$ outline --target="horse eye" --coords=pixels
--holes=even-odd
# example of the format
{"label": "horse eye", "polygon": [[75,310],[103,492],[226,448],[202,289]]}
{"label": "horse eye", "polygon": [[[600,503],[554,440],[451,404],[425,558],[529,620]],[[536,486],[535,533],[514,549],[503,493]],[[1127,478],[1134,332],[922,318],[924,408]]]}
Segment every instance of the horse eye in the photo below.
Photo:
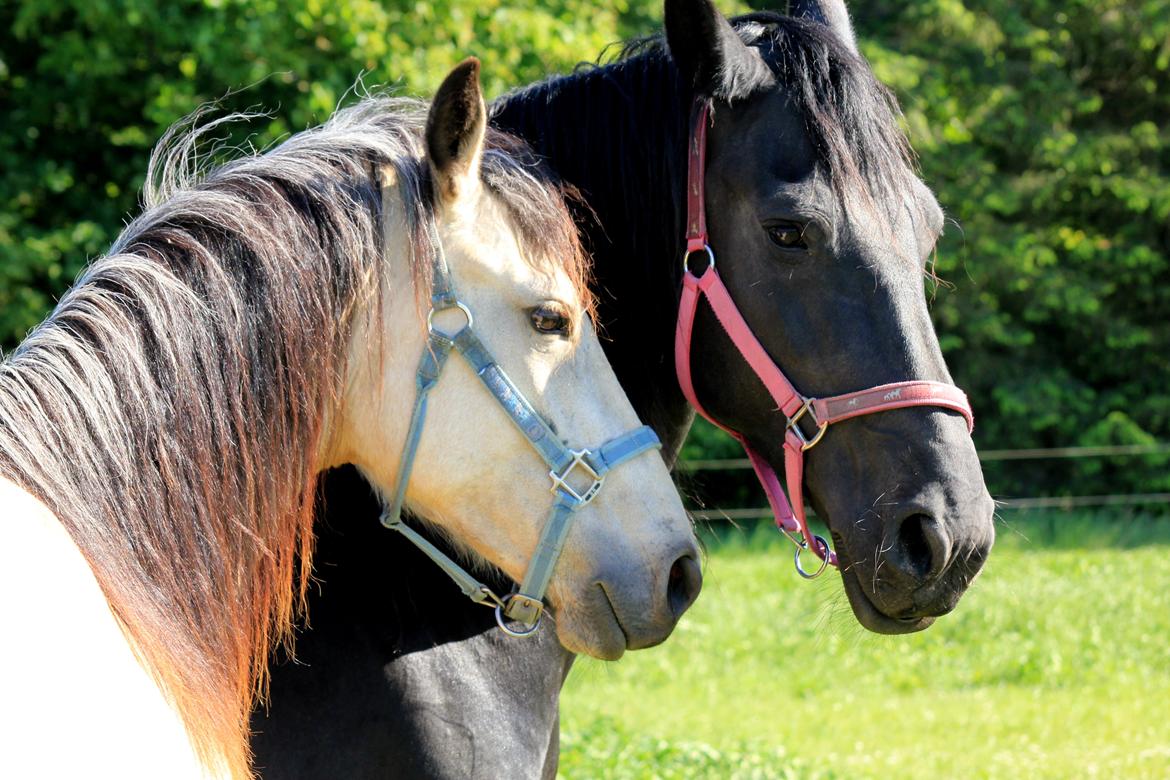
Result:
{"label": "horse eye", "polygon": [[789,250],[800,249],[807,249],[803,234],[803,228],[799,224],[786,222],[770,225],[766,228],[770,241],[781,249]]}
{"label": "horse eye", "polygon": [[550,304],[543,304],[531,310],[530,317],[534,329],[539,333],[551,335],[568,335],[572,324],[568,315],[560,308]]}

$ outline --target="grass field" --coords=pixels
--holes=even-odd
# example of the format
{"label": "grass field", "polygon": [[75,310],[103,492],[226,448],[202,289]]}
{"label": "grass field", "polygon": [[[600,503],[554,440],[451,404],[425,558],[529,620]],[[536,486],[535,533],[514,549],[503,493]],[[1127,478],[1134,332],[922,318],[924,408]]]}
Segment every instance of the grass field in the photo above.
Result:
{"label": "grass field", "polygon": [[791,571],[791,546],[767,527],[724,533],[710,541],[703,594],[664,647],[629,654],[617,664],[578,660],[563,694],[562,778],[610,778],[1170,778],[1170,520],[1120,516],[1004,515],[992,560],[955,612],[923,633],[888,638],[867,633],[854,622],[836,576],[804,583]]}

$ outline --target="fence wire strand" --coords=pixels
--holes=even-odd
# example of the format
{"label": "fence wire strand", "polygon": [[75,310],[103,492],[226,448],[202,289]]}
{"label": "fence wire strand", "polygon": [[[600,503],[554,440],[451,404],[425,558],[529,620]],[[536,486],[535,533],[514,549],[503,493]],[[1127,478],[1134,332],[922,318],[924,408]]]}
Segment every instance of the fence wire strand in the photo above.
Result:
{"label": "fence wire strand", "polygon": [[[986,450],[979,453],[981,462],[1058,459],[1099,458],[1113,458],[1170,454],[1170,442],[1144,445],[1130,445]],[[1170,505],[1170,492],[1153,492],[1151,493],[1074,496],[999,497],[995,501],[1000,509],[1066,509],[1100,507],[1130,507]],[[751,469],[751,462],[746,458],[723,459],[700,459],[678,462],[677,470],[687,473]],[[696,520],[745,520],[771,517],[770,507],[754,508],[702,509],[691,511]]]}

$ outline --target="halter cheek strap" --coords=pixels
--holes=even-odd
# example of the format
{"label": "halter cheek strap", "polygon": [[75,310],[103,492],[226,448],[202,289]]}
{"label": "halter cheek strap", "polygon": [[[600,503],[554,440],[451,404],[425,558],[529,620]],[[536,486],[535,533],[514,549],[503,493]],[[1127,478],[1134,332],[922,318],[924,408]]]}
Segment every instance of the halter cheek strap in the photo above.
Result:
{"label": "halter cheek strap", "polygon": [[[382,525],[403,534],[444,571],[472,601],[495,607],[498,626],[512,636],[527,636],[535,631],[543,614],[543,599],[572,524],[573,514],[596,498],[609,471],[647,451],[660,448],[660,442],[654,431],[645,425],[618,436],[595,450],[573,450],[565,445],[506,374],[474,332],[472,313],[456,296],[438,235],[432,222],[429,227],[433,253],[433,287],[432,306],[428,318],[428,342],[416,373],[416,399],[401,460],[397,484],[381,517]],[[522,582],[512,594],[502,598],[401,520],[406,490],[426,420],[428,398],[453,350],[462,356],[549,468],[554,503]],[[450,335],[434,326],[434,314],[455,308],[462,312],[467,323]],[[590,482],[587,488],[578,491],[569,481],[576,475]],[[525,625],[521,630],[509,625],[504,617]]]}
{"label": "halter cheek strap", "polygon": [[[801,575],[812,579],[837,560],[826,540],[809,532],[803,501],[804,453],[819,442],[830,425],[850,418],[893,409],[920,406],[942,407],[963,415],[971,432],[975,419],[965,394],[953,385],[930,381],[904,381],[821,399],[802,396],[768,354],[736,306],[715,267],[715,255],[708,242],[704,197],[705,148],[709,113],[708,102],[698,97],[692,108],[690,137],[688,145],[687,240],[683,261],[683,282],[675,340],[675,361],[678,380],[683,393],[698,413],[734,437],[743,447],[764,489],[778,527],[796,544],[796,568]],[[690,346],[700,298],[705,298],[725,332],[787,419],[783,443],[787,496],[773,467],[749,445],[746,436],[718,422],[701,406],[694,389]],[[800,551],[811,548],[822,561],[818,569],[810,574],[800,566]],[[691,257],[705,254],[706,266],[696,274],[690,267]]]}

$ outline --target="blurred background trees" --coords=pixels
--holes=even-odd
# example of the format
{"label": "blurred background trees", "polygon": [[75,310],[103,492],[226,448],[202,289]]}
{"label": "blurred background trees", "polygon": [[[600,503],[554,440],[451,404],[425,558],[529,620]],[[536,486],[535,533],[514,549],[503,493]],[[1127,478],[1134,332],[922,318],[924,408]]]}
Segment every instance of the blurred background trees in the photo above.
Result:
{"label": "blurred background trees", "polygon": [[[1170,438],[1170,0],[912,0],[870,0],[852,6],[862,48],[880,77],[898,92],[926,179],[953,220],[938,250],[938,270],[948,284],[933,292],[933,310],[955,379],[971,394],[978,416],[977,442],[983,448],[1149,443]],[[325,119],[360,77],[366,86],[397,85],[407,94],[427,95],[455,62],[471,53],[483,59],[485,84],[492,95],[597,58],[608,43],[659,29],[660,0],[619,0],[601,5],[579,0],[457,0],[324,3],[320,0],[213,0],[160,3],[143,0],[24,0],[0,4],[0,342],[10,348],[42,317],[88,259],[101,254],[136,208],[149,150],[166,128],[208,100],[222,99],[225,109],[261,108],[272,114],[241,141],[259,147]],[[1117,462],[1083,461],[988,467],[993,493],[1170,491],[1170,457],[1156,456]],[[737,453],[707,427],[688,443],[688,457],[720,457]],[[722,1],[727,14],[748,9]]]}
{"label": "blurred background trees", "polygon": [[360,78],[366,85],[397,85],[406,94],[429,95],[453,64],[472,53],[483,59],[485,85],[492,95],[595,57],[606,44],[622,37],[622,7],[600,8],[584,0],[506,3],[495,0],[441,0],[437,2],[397,2],[297,0],[28,0],[0,3],[0,321],[0,343],[10,347],[43,315],[88,259],[103,252],[135,209],[150,149],[168,127],[207,101],[221,99],[224,109],[260,108],[272,114],[271,122],[258,123],[250,143],[259,146],[325,120]]}
{"label": "blurred background trees", "polygon": [[[926,179],[955,222],[939,247],[939,272],[957,286],[938,292],[934,309],[942,341],[957,379],[974,396],[982,447],[1032,447],[1147,443],[1170,438],[1170,120],[1170,3],[1160,0],[967,0],[923,0],[908,3],[871,0],[854,6],[865,49],[880,77],[899,91]],[[1170,490],[1170,460],[1146,457],[1107,464],[1100,461],[1018,463],[992,476],[1000,489],[1025,496],[1054,481],[1077,493]]]}

